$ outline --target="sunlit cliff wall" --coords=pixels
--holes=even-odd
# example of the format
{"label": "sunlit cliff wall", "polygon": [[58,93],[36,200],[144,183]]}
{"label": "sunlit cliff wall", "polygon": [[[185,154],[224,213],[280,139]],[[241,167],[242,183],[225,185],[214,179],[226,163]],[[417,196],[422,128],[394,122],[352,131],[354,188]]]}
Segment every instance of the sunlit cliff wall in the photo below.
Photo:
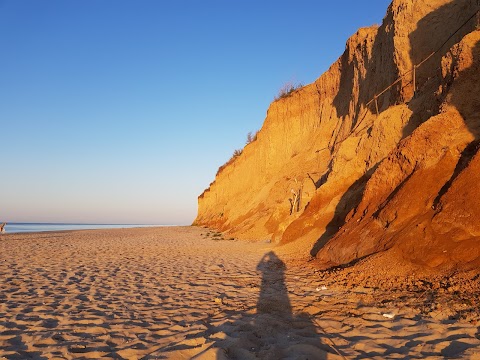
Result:
{"label": "sunlit cliff wall", "polygon": [[[479,263],[479,236],[480,194],[478,145],[480,77],[479,64],[480,32],[476,30],[476,0],[393,0],[380,27],[362,28],[348,40],[344,54],[319,79],[288,96],[272,103],[256,140],[246,146],[243,152],[217,174],[215,180],[199,198],[199,209],[196,224],[214,227],[240,238],[253,239],[271,239],[275,242],[303,249],[325,266],[344,264],[366,256],[383,252],[394,254],[396,259],[431,267]],[[427,58],[415,71],[415,97],[412,68]],[[398,82],[381,95],[383,90],[400,78]]]}

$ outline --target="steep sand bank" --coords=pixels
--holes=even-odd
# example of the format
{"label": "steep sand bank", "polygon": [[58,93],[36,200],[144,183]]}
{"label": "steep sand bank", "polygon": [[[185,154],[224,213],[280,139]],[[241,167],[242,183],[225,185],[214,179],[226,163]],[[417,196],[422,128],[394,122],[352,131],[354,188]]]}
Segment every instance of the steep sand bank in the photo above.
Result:
{"label": "steep sand bank", "polygon": [[[347,269],[333,273],[323,273],[280,253],[269,244],[227,240],[206,229],[191,227],[121,229],[29,234],[6,234],[0,238],[0,358],[15,359],[87,358],[146,359],[280,359],[441,358],[450,356],[458,358],[480,358],[480,332],[474,323],[477,318],[471,310],[468,318],[458,311],[447,313],[448,303],[443,305],[445,311],[434,313],[423,311],[418,301],[422,295],[412,289],[388,291],[388,286],[371,285]],[[474,288],[452,290],[475,294]],[[475,309],[474,304],[465,304],[470,310]]]}

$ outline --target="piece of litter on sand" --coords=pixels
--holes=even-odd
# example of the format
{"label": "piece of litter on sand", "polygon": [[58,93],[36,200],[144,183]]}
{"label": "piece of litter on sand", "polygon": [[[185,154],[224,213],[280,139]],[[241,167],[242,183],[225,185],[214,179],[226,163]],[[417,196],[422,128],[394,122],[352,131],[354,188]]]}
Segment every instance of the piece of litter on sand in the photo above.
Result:
{"label": "piece of litter on sand", "polygon": [[221,298],[217,297],[214,299],[215,303],[217,303],[222,304],[223,302]]}
{"label": "piece of litter on sand", "polygon": [[319,291],[323,291],[329,289],[325,286],[320,286],[322,287],[317,287],[316,289],[317,293]]}
{"label": "piece of litter on sand", "polygon": [[395,316],[395,314],[391,313],[383,313],[383,317],[390,319],[393,319]]}

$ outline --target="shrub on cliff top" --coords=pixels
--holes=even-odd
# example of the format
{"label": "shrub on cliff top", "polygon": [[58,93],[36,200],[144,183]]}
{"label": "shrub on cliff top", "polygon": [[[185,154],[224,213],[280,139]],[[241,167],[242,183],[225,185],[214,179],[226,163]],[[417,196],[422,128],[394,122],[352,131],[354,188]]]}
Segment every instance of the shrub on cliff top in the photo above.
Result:
{"label": "shrub on cliff top", "polygon": [[286,82],[280,89],[276,97],[275,96],[275,101],[279,100],[280,99],[288,97],[296,91],[303,87],[303,83],[300,83]]}
{"label": "shrub on cliff top", "polygon": [[[244,149],[235,149],[233,153],[232,157],[223,165],[218,168],[216,175],[218,176],[219,173],[226,167],[232,163],[236,158],[242,154],[243,150]],[[251,143],[257,139],[257,135],[258,131],[254,132],[250,132],[247,134],[246,145],[247,145]]]}
{"label": "shrub on cliff top", "polygon": [[216,176],[218,176],[221,171],[233,162],[236,158],[242,154],[243,150],[244,149],[236,149],[233,154],[232,156],[224,165],[220,166],[218,170],[217,171]]}
{"label": "shrub on cliff top", "polygon": [[237,157],[241,155],[243,151],[243,149],[236,149],[233,154],[232,157],[233,158]]}
{"label": "shrub on cliff top", "polygon": [[258,131],[256,132],[250,132],[247,134],[246,145],[250,144],[251,143],[257,139],[257,135]]}

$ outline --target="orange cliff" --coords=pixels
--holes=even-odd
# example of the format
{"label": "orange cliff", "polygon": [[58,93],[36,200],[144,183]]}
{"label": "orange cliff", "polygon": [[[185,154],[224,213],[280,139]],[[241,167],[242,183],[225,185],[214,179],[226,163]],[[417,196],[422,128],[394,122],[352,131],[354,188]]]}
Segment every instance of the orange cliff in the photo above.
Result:
{"label": "orange cliff", "polygon": [[362,28],[348,40],[344,54],[316,81],[271,104],[264,123],[255,140],[244,148],[243,152],[220,170],[212,184],[200,197],[196,224],[211,226],[243,239],[268,239],[287,248],[316,258],[318,264],[325,267],[347,264],[366,257],[382,257],[390,262],[413,265],[423,269],[441,269],[466,268],[480,265],[480,157],[478,153],[480,128],[480,37],[476,0],[393,0],[380,27]]}

